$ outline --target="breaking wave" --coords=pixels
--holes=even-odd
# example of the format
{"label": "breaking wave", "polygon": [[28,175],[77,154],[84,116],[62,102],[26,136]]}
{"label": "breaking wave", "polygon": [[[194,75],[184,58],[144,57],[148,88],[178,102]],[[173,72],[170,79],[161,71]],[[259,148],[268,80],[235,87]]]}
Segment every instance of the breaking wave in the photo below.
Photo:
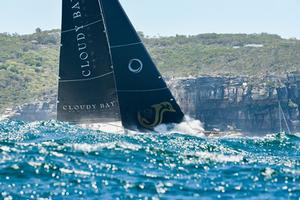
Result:
{"label": "breaking wave", "polygon": [[155,128],[155,131],[161,133],[179,133],[191,135],[196,136],[204,136],[204,129],[202,124],[200,120],[197,120],[192,118],[188,116],[185,116],[184,121],[178,124],[164,124],[160,125]]}

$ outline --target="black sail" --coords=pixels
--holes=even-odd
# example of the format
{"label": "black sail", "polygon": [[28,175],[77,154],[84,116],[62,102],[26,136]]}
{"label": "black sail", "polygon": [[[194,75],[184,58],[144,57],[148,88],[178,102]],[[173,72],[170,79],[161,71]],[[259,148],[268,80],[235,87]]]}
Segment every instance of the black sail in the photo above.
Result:
{"label": "black sail", "polygon": [[177,123],[181,122],[183,118],[183,114],[159,72],[140,39],[118,0],[99,0],[101,3],[104,19],[108,35],[111,51],[116,79],[119,102],[123,126],[127,128],[142,128],[151,129],[162,123]]}
{"label": "black sail", "polygon": [[59,77],[58,101],[57,116],[58,120],[76,123],[91,123],[120,120],[120,116],[114,75],[108,42],[99,1],[97,0],[63,0],[62,26]]}

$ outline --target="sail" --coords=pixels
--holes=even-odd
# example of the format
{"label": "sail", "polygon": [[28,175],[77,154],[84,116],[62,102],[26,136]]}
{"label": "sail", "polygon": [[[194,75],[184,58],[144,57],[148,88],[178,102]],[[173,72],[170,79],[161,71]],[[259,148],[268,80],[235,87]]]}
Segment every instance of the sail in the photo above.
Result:
{"label": "sail", "polygon": [[119,103],[123,126],[127,128],[142,128],[151,129],[162,123],[177,123],[181,122],[183,118],[183,114],[154,63],[148,53],[138,35],[127,16],[118,0],[99,0],[101,3],[104,20],[108,35],[113,62],[116,79]]}
{"label": "sail", "polygon": [[76,123],[91,123],[120,120],[119,107],[117,97],[115,80],[107,37],[102,15],[98,0],[63,0],[62,19],[61,45],[60,52],[59,80],[57,118],[61,121],[66,121]]}

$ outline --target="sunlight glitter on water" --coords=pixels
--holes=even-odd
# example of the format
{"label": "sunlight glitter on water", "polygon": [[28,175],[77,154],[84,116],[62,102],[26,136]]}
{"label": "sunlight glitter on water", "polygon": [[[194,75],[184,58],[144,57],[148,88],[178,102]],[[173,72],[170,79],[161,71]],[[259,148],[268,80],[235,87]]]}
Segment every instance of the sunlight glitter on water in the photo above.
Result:
{"label": "sunlight glitter on water", "polygon": [[213,199],[222,198],[233,199],[298,199],[300,195],[300,138],[296,135],[285,135],[275,134],[262,137],[248,137],[244,136],[232,137],[215,137],[211,138],[195,136],[182,133],[149,133],[111,134],[79,128],[63,123],[52,121],[31,123],[7,121],[0,124],[0,197],[8,199],[33,198],[58,199],[62,198],[71,199],[77,198],[90,199],[179,199],[187,198],[192,199]]}

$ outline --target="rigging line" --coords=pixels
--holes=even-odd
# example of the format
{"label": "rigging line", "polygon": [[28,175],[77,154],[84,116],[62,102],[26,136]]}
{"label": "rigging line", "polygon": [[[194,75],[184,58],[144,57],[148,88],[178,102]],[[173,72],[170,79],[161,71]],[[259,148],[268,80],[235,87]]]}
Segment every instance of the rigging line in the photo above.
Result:
{"label": "rigging line", "polygon": [[[102,19],[100,20],[98,20],[90,23],[83,26],[83,28],[85,28],[92,25],[96,24],[103,21]],[[74,31],[77,29],[75,28],[67,30],[60,32],[63,33]]]}
{"label": "rigging line", "polygon": [[281,117],[282,113],[281,110],[280,101],[278,101],[278,107],[279,111],[278,112],[279,118],[280,132],[281,134],[282,130],[282,121]]}
{"label": "rigging line", "polygon": [[164,87],[164,88],[151,89],[145,90],[116,90],[119,92],[147,92],[160,91],[168,89],[168,87]]}
{"label": "rigging line", "polygon": [[291,134],[291,132],[286,118],[284,113],[280,104],[279,103],[281,113],[282,113],[283,118],[287,129],[289,134]]}
{"label": "rigging line", "polygon": [[92,80],[104,77],[108,75],[113,74],[113,71],[110,72],[105,74],[95,77],[85,79],[81,79],[67,80],[60,80],[58,81],[63,83],[64,82],[72,82],[87,81]]}
{"label": "rigging line", "polygon": [[142,42],[137,42],[135,43],[131,43],[120,45],[115,45],[110,47],[111,49],[116,48],[126,47],[136,45],[142,44]]}

